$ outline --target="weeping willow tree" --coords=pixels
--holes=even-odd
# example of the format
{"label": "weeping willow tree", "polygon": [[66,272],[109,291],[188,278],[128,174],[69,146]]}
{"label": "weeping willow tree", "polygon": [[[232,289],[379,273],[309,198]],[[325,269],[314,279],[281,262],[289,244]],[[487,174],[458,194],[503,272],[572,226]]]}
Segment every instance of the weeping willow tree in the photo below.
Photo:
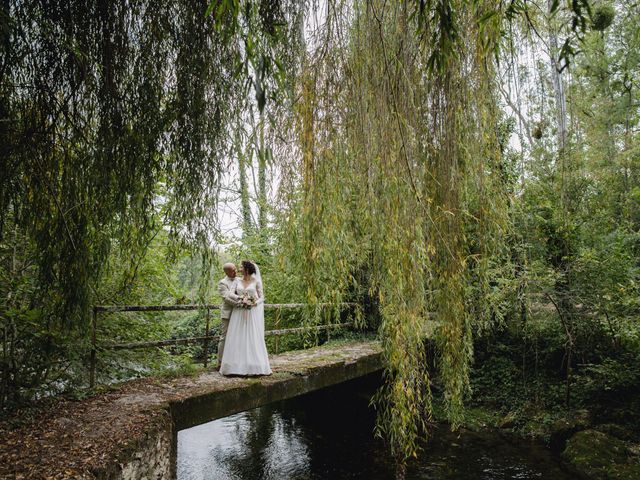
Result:
{"label": "weeping willow tree", "polygon": [[200,242],[215,229],[215,191],[221,167],[224,131],[235,102],[234,91],[237,86],[230,75],[236,47],[218,38],[212,22],[204,17],[205,2],[135,2],[129,5],[100,2],[33,2],[6,3],[3,12],[4,47],[2,61],[2,167],[0,235],[6,235],[9,223],[30,233],[37,262],[42,296],[54,291],[62,297],[56,303],[57,317],[70,326],[84,321],[91,290],[113,238],[118,240],[121,247],[134,252],[147,242],[162,202],[166,222],[183,241]]}
{"label": "weeping willow tree", "polygon": [[[174,246],[200,250],[207,263],[218,231],[217,214],[218,189],[231,142],[226,130],[253,90],[264,107],[266,86],[274,71],[265,60],[275,51],[285,63],[288,40],[295,41],[297,5],[288,3],[264,4],[183,0],[117,2],[34,0],[1,2],[0,11],[0,231],[2,347],[2,405],[10,395],[18,399],[43,382],[52,365],[63,366],[85,341],[90,305],[100,301],[97,287],[109,254],[114,251],[128,262],[132,278],[154,235],[161,229],[167,230]],[[76,331],[75,341],[64,343],[63,336]],[[28,276],[28,283],[16,281]]]}
{"label": "weeping willow tree", "polygon": [[[311,2],[311,11],[323,18],[314,35],[302,36],[303,5],[299,2],[138,0],[129,3],[34,1],[4,2],[0,11],[0,136],[1,140],[0,233],[3,272],[9,277],[17,272],[16,256],[29,257],[28,267],[38,279],[33,290],[19,291],[10,285],[2,293],[3,339],[3,401],[7,388],[15,388],[15,321],[20,311],[36,312],[27,319],[47,324],[46,342],[52,338],[49,323],[82,330],[104,260],[115,246],[133,258],[144,252],[152,233],[165,224],[177,242],[207,247],[216,232],[217,191],[226,153],[233,143],[242,147],[248,141],[225,135],[227,126],[244,124],[248,90],[274,138],[259,143],[263,169],[267,142],[274,142],[281,174],[279,250],[288,268],[300,272],[312,322],[321,320],[323,302],[338,303],[362,290],[379,305],[386,382],[377,397],[379,434],[387,438],[395,456],[402,461],[415,454],[431,414],[431,393],[424,338],[432,313],[437,322],[437,364],[444,388],[446,410],[454,427],[460,422],[473,349],[472,332],[499,314],[489,300],[496,267],[503,255],[507,202],[494,80],[503,21],[516,15],[526,2],[439,0],[396,2],[331,0],[322,4]],[[291,94],[271,111],[264,109],[277,84]]]}
{"label": "weeping willow tree", "polygon": [[483,322],[493,314],[486,304],[489,264],[501,254],[506,222],[506,194],[501,173],[502,156],[498,138],[498,116],[493,84],[497,45],[504,13],[499,2],[484,1],[470,2],[449,1],[410,3],[362,2],[331,2],[325,21],[301,74],[297,122],[300,164],[288,177],[287,189],[299,202],[287,225],[301,234],[288,236],[304,275],[308,300],[313,304],[338,301],[348,292],[364,286],[379,304],[381,315],[380,335],[383,345],[386,382],[376,398],[379,414],[377,432],[387,439],[396,458],[403,460],[415,454],[431,414],[431,392],[424,339],[432,311],[437,319],[438,364],[445,391],[446,408],[454,427],[460,422],[464,395],[469,389],[469,370],[472,353],[472,321]]}

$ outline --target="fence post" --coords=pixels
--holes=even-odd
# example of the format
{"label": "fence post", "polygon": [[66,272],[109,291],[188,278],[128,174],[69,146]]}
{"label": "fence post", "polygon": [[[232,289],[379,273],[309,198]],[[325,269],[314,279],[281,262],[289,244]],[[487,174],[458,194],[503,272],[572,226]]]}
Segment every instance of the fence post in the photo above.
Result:
{"label": "fence post", "polygon": [[92,388],[95,386],[96,362],[97,353],[96,348],[96,340],[97,318],[97,310],[95,306],[93,308],[91,326],[91,345],[90,360],[89,383],[89,387]]}
{"label": "fence post", "polygon": [[208,350],[209,342],[210,320],[210,310],[208,307],[206,310],[206,323],[205,330],[204,353],[204,368],[206,369],[208,365]]}
{"label": "fence post", "polygon": [[[332,311],[329,311],[326,322],[327,326],[327,342],[329,342],[331,338],[331,317],[333,313]],[[340,321],[339,319],[338,322]]]}
{"label": "fence post", "polygon": [[[276,308],[275,317],[275,329],[277,330],[279,329],[280,321],[280,308]],[[279,335],[276,335],[275,342],[275,350],[276,356],[279,352]]]}

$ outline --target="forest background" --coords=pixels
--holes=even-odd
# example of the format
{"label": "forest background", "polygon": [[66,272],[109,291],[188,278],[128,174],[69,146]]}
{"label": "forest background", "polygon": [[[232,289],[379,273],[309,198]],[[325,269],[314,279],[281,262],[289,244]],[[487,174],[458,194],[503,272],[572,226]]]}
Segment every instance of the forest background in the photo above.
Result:
{"label": "forest background", "polygon": [[[640,425],[640,84],[640,6],[634,1],[521,2],[461,1],[380,2],[136,1],[126,5],[115,2],[3,2],[0,17],[0,342],[0,405],[3,416],[55,394],[87,395],[91,308],[94,304],[150,304],[215,303],[221,261],[249,258],[261,264],[270,303],[308,302],[307,310],[282,319],[284,325],[310,325],[330,321],[317,304],[350,301],[362,305],[361,327],[383,341],[386,383],[377,396],[380,432],[400,458],[412,455],[433,413],[441,410],[454,426],[463,423],[474,405],[511,415],[521,429],[540,428],[580,408],[615,422]],[[201,347],[100,354],[99,383],[111,383],[142,375],[194,372]],[[127,314],[101,315],[98,337],[125,342],[185,336],[203,332],[204,314]],[[434,342],[426,349],[422,333],[432,311],[439,324]],[[282,348],[300,347],[321,337],[291,338]]]}

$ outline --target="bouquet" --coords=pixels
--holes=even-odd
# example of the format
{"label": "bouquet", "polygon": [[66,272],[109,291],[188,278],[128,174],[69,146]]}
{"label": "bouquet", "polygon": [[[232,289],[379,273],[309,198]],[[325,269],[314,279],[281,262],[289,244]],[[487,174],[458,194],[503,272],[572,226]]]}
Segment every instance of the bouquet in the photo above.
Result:
{"label": "bouquet", "polygon": [[252,295],[248,293],[243,293],[240,297],[237,303],[238,307],[241,308],[246,309],[250,309],[257,305],[257,299]]}

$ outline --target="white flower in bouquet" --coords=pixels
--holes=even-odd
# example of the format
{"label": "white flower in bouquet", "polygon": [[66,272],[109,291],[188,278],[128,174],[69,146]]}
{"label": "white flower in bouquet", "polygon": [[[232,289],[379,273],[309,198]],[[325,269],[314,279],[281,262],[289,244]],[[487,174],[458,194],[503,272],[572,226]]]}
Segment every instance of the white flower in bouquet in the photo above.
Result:
{"label": "white flower in bouquet", "polygon": [[240,308],[249,309],[257,305],[257,299],[251,294],[249,293],[245,293],[240,296],[239,302],[238,300],[238,305]]}

